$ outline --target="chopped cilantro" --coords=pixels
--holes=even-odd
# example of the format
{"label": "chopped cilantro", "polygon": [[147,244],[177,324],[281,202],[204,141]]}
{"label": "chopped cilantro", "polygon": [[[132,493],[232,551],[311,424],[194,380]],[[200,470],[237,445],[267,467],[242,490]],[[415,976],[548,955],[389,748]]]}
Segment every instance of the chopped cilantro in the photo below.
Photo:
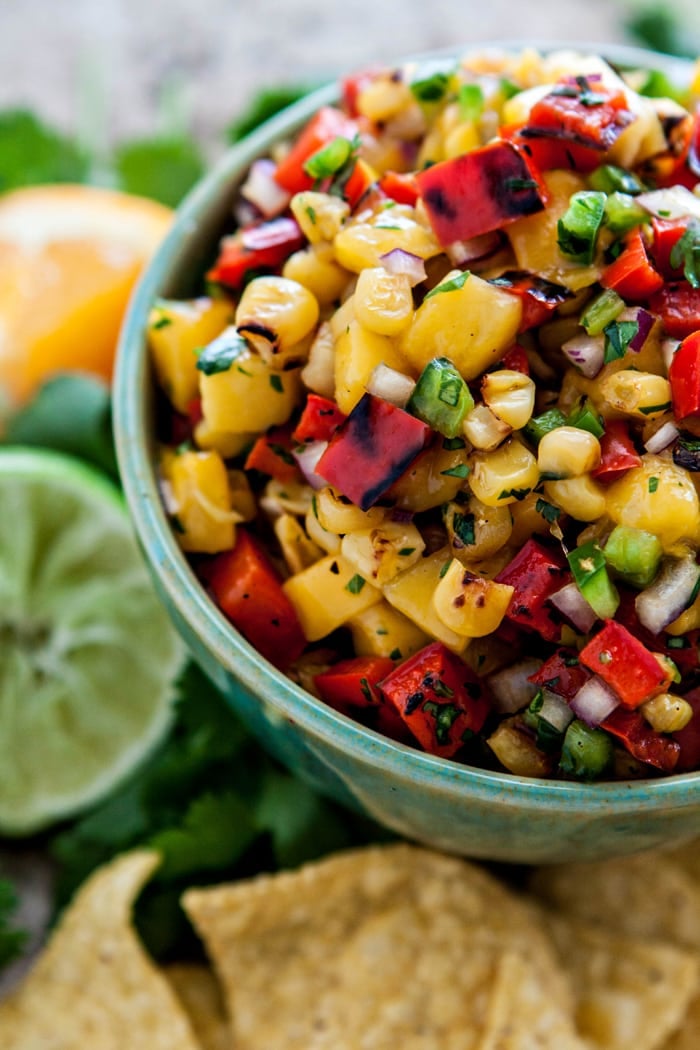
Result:
{"label": "chopped cilantro", "polygon": [[450,740],[450,729],[461,713],[459,708],[453,704],[439,704],[433,701],[426,701],[422,706],[422,710],[433,717],[435,724],[435,735],[437,743],[440,745],[448,744]]}
{"label": "chopped cilantro", "polygon": [[470,471],[468,464],[458,464],[453,467],[440,472],[444,476],[451,476],[461,478],[466,478]]}
{"label": "chopped cilantro", "polygon": [[348,582],[345,587],[346,590],[355,595],[359,594],[367,581],[360,575],[356,573]]}
{"label": "chopped cilantro", "polygon": [[531,490],[528,488],[522,488],[518,489],[514,488],[509,490],[504,490],[499,494],[498,499],[514,498],[517,501],[522,501],[528,495]]}
{"label": "chopped cilantro", "polygon": [[159,330],[169,326],[173,323],[172,318],[162,315],[154,321],[151,325],[152,330]]}
{"label": "chopped cilantro", "polygon": [[443,281],[437,285],[430,291],[426,295],[424,301],[436,295],[461,289],[470,277],[470,271],[465,271],[447,281]]}
{"label": "chopped cilantro", "polygon": [[546,521],[552,524],[556,523],[560,516],[561,512],[559,508],[545,500],[541,498],[538,498],[535,505],[535,511],[544,517]]}
{"label": "chopped cilantro", "polygon": [[466,446],[465,440],[459,437],[453,438],[444,438],[442,445],[443,449],[450,451],[465,448]]}
{"label": "chopped cilantro", "polygon": [[446,574],[451,564],[452,559],[448,559],[441,568],[439,575],[439,578],[442,579]]}
{"label": "chopped cilantro", "polygon": [[464,514],[460,512],[455,512],[452,517],[452,528],[455,535],[465,546],[474,545],[475,541],[475,518],[473,513]]}
{"label": "chopped cilantro", "polygon": [[360,680],[360,690],[365,700],[369,704],[374,704],[374,698],[367,678],[363,676]]}
{"label": "chopped cilantro", "polygon": [[389,655],[391,660],[400,660],[402,657],[402,651],[398,648],[394,648]]}
{"label": "chopped cilantro", "polygon": [[283,393],[284,389],[282,381],[281,376],[272,373],[269,377],[269,382],[272,389],[279,393]]}
{"label": "chopped cilantro", "polygon": [[234,331],[223,334],[209,344],[199,353],[196,368],[206,375],[212,375],[228,371],[236,359],[246,352],[248,348],[244,338]]}
{"label": "chopped cilantro", "polygon": [[405,547],[398,550],[398,555],[402,557],[407,557],[414,553],[416,549],[415,547]]}
{"label": "chopped cilantro", "polygon": [[639,331],[639,324],[635,321],[611,321],[603,330],[605,338],[604,360],[606,364],[623,357],[627,351],[631,342],[637,335]]}
{"label": "chopped cilantro", "polygon": [[413,94],[418,101],[423,102],[437,102],[443,99],[449,89],[451,74],[444,71],[436,71],[427,76],[419,78],[411,82],[410,87]]}
{"label": "chopped cilantro", "polygon": [[671,402],[666,402],[655,405],[640,407],[639,410],[643,415],[650,415],[663,412],[669,410],[671,407]]}
{"label": "chopped cilantro", "polygon": [[659,478],[654,476],[648,479],[648,490],[651,495],[656,492],[658,488],[659,482]]}
{"label": "chopped cilantro", "polygon": [[684,276],[690,285],[695,289],[700,288],[700,222],[693,220],[689,224],[685,232],[672,248],[670,255],[670,262],[672,267],[677,268],[683,267]]}

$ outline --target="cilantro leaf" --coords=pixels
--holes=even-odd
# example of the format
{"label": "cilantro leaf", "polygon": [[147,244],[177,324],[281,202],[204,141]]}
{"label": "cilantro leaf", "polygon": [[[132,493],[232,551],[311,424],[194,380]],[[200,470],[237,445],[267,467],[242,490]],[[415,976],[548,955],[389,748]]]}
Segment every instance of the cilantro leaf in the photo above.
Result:
{"label": "cilantro leaf", "polygon": [[700,288],[700,222],[693,220],[689,224],[684,234],[674,245],[670,254],[670,263],[673,268],[680,268],[682,264],[685,278],[694,289]]}
{"label": "cilantro leaf", "polygon": [[22,109],[0,111],[0,192],[31,185],[56,182],[81,182],[86,179],[89,167],[88,158],[76,143],[42,122],[30,112]]}
{"label": "cilantro leaf", "polygon": [[639,43],[655,50],[680,57],[695,58],[697,54],[697,42],[688,35],[686,24],[667,5],[652,1],[630,15],[626,21],[626,28]]}
{"label": "cilantro leaf", "polygon": [[9,880],[2,878],[0,882],[0,969],[20,956],[28,936],[24,930],[17,929],[10,926],[10,921],[16,909],[18,902],[14,887]]}
{"label": "cilantro leaf", "polygon": [[464,271],[454,277],[446,281],[444,280],[437,285],[426,294],[424,298],[427,300],[435,295],[461,289],[465,284],[471,275],[470,271]]}
{"label": "cilantro leaf", "polygon": [[603,329],[605,337],[604,363],[607,364],[624,356],[631,342],[637,335],[639,331],[638,321],[613,321]]}
{"label": "cilantro leaf", "polygon": [[151,198],[174,208],[204,173],[205,167],[203,156],[195,141],[184,135],[169,137],[148,138],[123,144],[117,148],[114,159],[115,167],[121,190]]}

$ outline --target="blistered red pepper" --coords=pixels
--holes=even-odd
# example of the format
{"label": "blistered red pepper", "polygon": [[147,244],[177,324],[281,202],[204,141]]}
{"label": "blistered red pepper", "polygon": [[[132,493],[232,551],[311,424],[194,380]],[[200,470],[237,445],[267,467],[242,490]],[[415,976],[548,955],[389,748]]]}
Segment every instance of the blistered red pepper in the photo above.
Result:
{"label": "blistered red pepper", "polygon": [[667,333],[673,338],[682,339],[700,330],[700,289],[693,288],[685,279],[677,282],[667,283],[650,301],[650,310],[660,318]]}
{"label": "blistered red pepper", "polygon": [[529,676],[528,680],[540,688],[544,688],[569,701],[574,698],[579,691],[590,677],[588,670],[581,665],[576,650],[564,648],[560,648],[550,657],[546,660],[535,674]]}
{"label": "blistered red pepper", "polygon": [[601,279],[603,287],[614,290],[624,299],[633,302],[645,302],[665,285],[663,278],[654,268],[649,259],[645,243],[640,228],[635,228],[626,238],[625,247],[619,257],[604,270]]}
{"label": "blistered red pepper", "polygon": [[559,642],[561,634],[561,624],[555,619],[553,607],[547,605],[547,599],[563,587],[571,577],[558,555],[543,546],[534,539],[529,539],[515,557],[495,578],[497,583],[503,583],[514,587],[514,592],[506,615],[509,620],[535,632],[548,641]]}
{"label": "blistered red pepper", "polygon": [[525,271],[507,271],[490,282],[521,298],[522,305],[522,315],[519,332],[523,332],[534,327],[538,327],[548,320],[555,309],[572,296],[571,292],[564,287]]}
{"label": "blistered red pepper", "polygon": [[207,279],[237,290],[250,272],[267,272],[279,269],[289,256],[307,243],[296,220],[290,217],[282,217],[245,228],[222,241],[220,253],[213,267],[207,274]]}
{"label": "blistered red pepper", "polygon": [[629,470],[640,466],[642,462],[641,456],[637,452],[633,442],[630,436],[628,424],[623,420],[608,420],[606,424],[605,432],[600,439],[601,458],[600,463],[592,472],[597,481],[604,483],[610,483],[619,479]]}
{"label": "blistered red pepper", "polygon": [[666,280],[679,280],[682,276],[682,267],[672,267],[670,259],[671,254],[675,246],[687,230],[688,224],[688,219],[665,220],[654,217],[652,221],[653,235],[653,245],[652,250],[655,266]]}
{"label": "blistered red pepper", "polygon": [[376,685],[394,670],[395,664],[389,657],[361,656],[338,662],[325,671],[315,676],[314,681],[319,693],[326,703],[345,714],[352,715],[355,709],[380,705],[381,695]]}
{"label": "blistered red pepper", "polygon": [[601,727],[621,742],[626,750],[637,760],[669,773],[676,770],[682,748],[677,741],[652,729],[639,712],[618,707],[601,723]]}
{"label": "blistered red pepper", "polygon": [[328,441],[347,417],[340,410],[335,402],[314,393],[309,393],[305,407],[292,435],[293,439],[300,444],[313,441]]}
{"label": "blistered red pepper", "polygon": [[600,677],[611,687],[625,707],[633,709],[667,689],[672,679],[670,670],[663,667],[657,657],[623,626],[615,621],[607,620],[604,626],[588,643],[580,653],[581,663]]}
{"label": "blistered red pepper", "polygon": [[283,483],[302,480],[302,476],[296,460],[292,453],[295,444],[288,425],[271,428],[257,439],[250,451],[244,465],[245,470],[255,469]]}
{"label": "blistered red pepper", "polygon": [[415,172],[399,173],[392,171],[387,171],[379,178],[379,186],[385,195],[398,203],[414,206],[418,199],[419,193]]}
{"label": "blistered red pepper", "polygon": [[700,421],[700,330],[685,338],[673,356],[669,370],[669,376],[674,416],[679,423],[690,421]]}
{"label": "blistered red pepper", "polygon": [[305,162],[314,154],[338,137],[352,140],[359,130],[356,122],[338,109],[330,106],[326,106],[321,108],[298,136],[287,155],[278,163],[274,176],[278,184],[293,194],[311,189],[315,180],[304,169]]}

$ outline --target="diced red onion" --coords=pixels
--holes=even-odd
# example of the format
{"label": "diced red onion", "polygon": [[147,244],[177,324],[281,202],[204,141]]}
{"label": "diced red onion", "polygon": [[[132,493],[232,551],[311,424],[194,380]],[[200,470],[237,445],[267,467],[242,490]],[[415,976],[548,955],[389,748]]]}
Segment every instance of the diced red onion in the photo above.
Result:
{"label": "diced red onion", "polygon": [[569,724],[574,718],[574,714],[566,700],[549,690],[544,689],[542,705],[538,713],[538,717],[544,720],[560,732],[563,732]]}
{"label": "diced red onion", "polygon": [[420,257],[401,248],[396,248],[378,257],[386,271],[395,275],[404,275],[408,277],[412,287],[424,281],[427,277],[424,260]]}
{"label": "diced red onion", "polygon": [[445,247],[445,252],[453,266],[460,266],[487,258],[499,250],[502,244],[502,239],[497,230],[477,236],[466,241],[457,241]]}
{"label": "diced red onion", "polygon": [[549,597],[549,600],[558,610],[573,626],[577,630],[584,634],[589,633],[597,619],[596,614],[575,583],[571,582]]}
{"label": "diced red onion", "polygon": [[691,603],[700,577],[700,569],[693,555],[684,558],[667,560],[653,583],[638,594],[635,600],[635,609],[641,624],[653,633],[657,634],[679,617]]}
{"label": "diced red onion", "polygon": [[317,489],[324,487],[327,483],[321,476],[315,473],[315,467],[328,446],[328,441],[314,441],[293,450],[293,454],[307,482],[312,488]]}
{"label": "diced red onion", "polygon": [[689,216],[700,219],[700,199],[686,187],[677,185],[670,187],[656,190],[638,195],[634,200],[652,215],[670,221]]}
{"label": "diced red onion", "polygon": [[653,315],[643,308],[637,308],[635,319],[638,325],[638,331],[629,344],[629,349],[634,352],[640,352],[654,324],[655,319]]}
{"label": "diced red onion", "polygon": [[535,658],[527,658],[488,677],[487,682],[493,701],[493,706],[496,711],[503,714],[512,714],[522,709],[529,704],[537,692],[539,687],[528,680],[529,676],[536,674],[541,666],[541,661]]}
{"label": "diced red onion", "polygon": [[585,378],[595,378],[603,367],[605,350],[604,348],[604,336],[590,336],[585,334],[574,337],[563,344],[561,349],[565,356],[581,373]]}
{"label": "diced red onion", "polygon": [[253,162],[250,168],[246,179],[240,189],[241,196],[256,207],[267,218],[271,218],[283,213],[290,201],[290,194],[279,185],[274,178],[276,167],[273,161],[267,158],[262,158]]}
{"label": "diced red onion", "polygon": [[367,391],[375,396],[391,403],[400,408],[404,408],[411,396],[416,385],[414,380],[404,374],[381,363],[375,367],[370,376],[366,386]]}
{"label": "diced red onion", "polygon": [[679,433],[678,429],[673,422],[667,421],[646,441],[644,446],[647,452],[657,454],[666,448],[677,439]]}
{"label": "diced red onion", "polygon": [[173,488],[171,482],[161,477],[158,482],[158,487],[164,507],[168,515],[176,515],[179,510],[179,504],[175,497]]}
{"label": "diced red onion", "polygon": [[570,707],[576,716],[591,727],[596,727],[619,706],[619,699],[609,686],[599,677],[593,675],[581,688],[570,702]]}

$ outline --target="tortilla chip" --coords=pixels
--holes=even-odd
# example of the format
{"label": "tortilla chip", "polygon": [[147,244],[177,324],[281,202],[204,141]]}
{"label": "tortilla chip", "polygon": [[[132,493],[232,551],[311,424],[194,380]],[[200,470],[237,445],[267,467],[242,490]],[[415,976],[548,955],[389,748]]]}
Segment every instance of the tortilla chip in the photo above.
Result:
{"label": "tortilla chip", "polygon": [[221,986],[212,971],[204,965],[179,963],[167,966],[164,972],[175,991],[190,1020],[192,1027],[199,1042],[204,1050],[233,1050],[233,1038],[223,999]]}
{"label": "tortilla chip", "polygon": [[158,864],[157,853],[135,852],[123,856],[95,872],[78,893],[27,980],[10,999],[0,1005],[0,1030],[3,1050],[125,1050],[200,1050],[186,1015],[169,984],[146,953],[131,925],[131,912],[134,901]]}
{"label": "tortilla chip", "polygon": [[538,914],[479,869],[467,863],[402,844],[349,852],[309,865],[294,873],[266,876],[231,886],[187,892],[183,905],[206,943],[227,994],[237,1050],[280,1048],[287,1050],[394,1050],[477,1050],[483,1039],[495,976],[504,949],[521,956],[554,1003],[566,1035],[557,1044],[563,1050],[582,1048],[567,1010],[571,995],[550,943],[539,927]]}
{"label": "tortilla chip", "polygon": [[694,952],[666,943],[622,935],[557,916],[547,916],[546,922],[560,953],[562,964],[571,976],[577,1000],[575,1015],[579,1031],[601,1050],[656,1050],[682,1023],[698,986],[700,974],[700,957]]}

